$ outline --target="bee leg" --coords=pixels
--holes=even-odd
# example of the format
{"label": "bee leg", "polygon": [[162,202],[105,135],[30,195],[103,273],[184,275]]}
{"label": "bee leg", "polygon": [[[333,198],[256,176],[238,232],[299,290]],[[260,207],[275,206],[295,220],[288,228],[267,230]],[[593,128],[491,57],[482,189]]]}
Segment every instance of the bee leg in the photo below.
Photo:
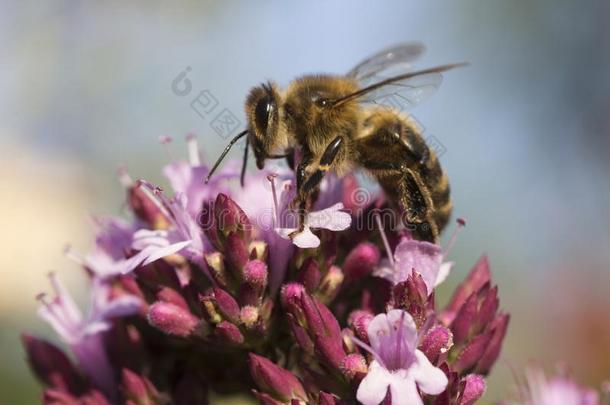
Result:
{"label": "bee leg", "polygon": [[303,158],[297,169],[297,194],[293,202],[293,207],[298,205],[299,223],[299,229],[291,234],[292,236],[303,231],[305,226],[305,220],[308,196],[317,188],[327,172],[329,171],[342,146],[344,141],[342,136],[338,136],[328,145],[319,161],[318,167],[305,181],[304,178],[307,172],[307,168],[311,165],[311,159]]}
{"label": "bee leg", "polygon": [[423,191],[425,188],[419,175],[414,171],[410,169],[403,164],[395,164],[388,162],[377,161],[362,159],[361,164],[370,171],[382,184],[386,183],[392,187],[394,192],[387,189],[385,191],[394,194],[397,199],[399,205],[404,212],[402,220],[405,225],[418,239],[435,243],[438,241],[439,230],[433,216],[432,208],[433,204],[429,196]]}

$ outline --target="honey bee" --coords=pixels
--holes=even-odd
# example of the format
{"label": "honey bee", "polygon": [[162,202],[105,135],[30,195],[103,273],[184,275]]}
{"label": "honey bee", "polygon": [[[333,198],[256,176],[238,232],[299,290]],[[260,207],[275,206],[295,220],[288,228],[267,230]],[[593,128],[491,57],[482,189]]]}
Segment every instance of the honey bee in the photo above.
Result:
{"label": "honey bee", "polygon": [[262,169],[267,159],[285,158],[293,159],[295,150],[299,150],[300,160],[296,168],[296,196],[292,205],[299,208],[300,222],[302,227],[311,195],[315,193],[326,173],[332,169],[339,177],[352,169],[359,168],[373,176],[380,184],[389,200],[401,210],[416,238],[436,243],[440,233],[447,223],[452,209],[449,182],[434,151],[427,145],[418,128],[408,116],[401,113],[400,109],[413,107],[431,95],[441,85],[443,72],[465,64],[450,64],[412,72],[410,65],[424,50],[423,44],[415,43],[403,43],[383,50],[362,61],[345,75],[307,75],[292,81],[283,91],[274,82],[268,82],[253,88],[248,95],[245,105],[248,128],[232,139],[209,173],[206,182],[237,140],[248,134],[243,160],[241,181],[243,186],[249,146],[253,148],[257,168]]}

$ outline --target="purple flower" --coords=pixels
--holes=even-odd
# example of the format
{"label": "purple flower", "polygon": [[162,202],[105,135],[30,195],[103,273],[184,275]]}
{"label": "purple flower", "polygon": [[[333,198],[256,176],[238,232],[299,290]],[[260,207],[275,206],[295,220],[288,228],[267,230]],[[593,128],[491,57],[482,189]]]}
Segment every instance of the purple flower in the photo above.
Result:
{"label": "purple flower", "polygon": [[232,161],[216,172],[214,176],[210,179],[208,183],[204,183],[203,179],[208,175],[210,168],[200,162],[200,153],[196,138],[192,135],[188,135],[187,138],[189,161],[175,161],[167,165],[162,171],[170,183],[174,192],[186,196],[186,211],[190,214],[192,218],[196,219],[200,213],[203,202],[215,199],[218,193],[230,194],[230,189],[227,180],[238,178],[240,174],[239,168],[236,161]]}
{"label": "purple flower", "polygon": [[113,392],[113,376],[100,333],[109,330],[112,325],[109,319],[130,315],[137,312],[141,303],[139,298],[129,295],[125,295],[112,299],[110,297],[110,287],[97,278],[93,280],[91,291],[91,302],[89,314],[85,318],[71,296],[55,275],[52,272],[49,276],[55,295],[52,299],[48,300],[45,294],[39,295],[40,306],[39,315],[50,324],[57,334],[67,343],[78,360],[79,364],[96,383],[106,392]]}
{"label": "purple flower", "polygon": [[599,395],[593,390],[579,385],[568,376],[554,376],[548,380],[541,370],[535,369],[527,369],[526,374],[527,386],[522,388],[521,394],[523,398],[515,403],[522,405],[599,405]]}
{"label": "purple flower", "polygon": [[387,253],[387,259],[382,261],[382,263],[373,273],[375,276],[386,279],[396,285],[407,280],[408,277],[414,272],[419,273],[422,277],[426,285],[429,294],[447,278],[454,263],[452,262],[442,262],[448,254],[457,235],[457,230],[463,226],[463,221],[458,219],[458,228],[454,234],[448,246],[444,251],[440,246],[429,242],[416,240],[409,238],[403,237],[392,254],[384,232],[381,226],[381,222],[378,216],[375,216],[381,231]]}
{"label": "purple flower", "polygon": [[155,230],[141,229],[134,234],[132,248],[141,252],[136,255],[140,261],[135,260],[136,266],[148,264],[158,259],[178,253],[197,263],[201,262],[205,253],[211,249],[210,243],[204,235],[195,219],[187,211],[188,200],[185,194],[178,194],[170,199],[165,196],[161,190],[144,181],[140,180],[138,185],[165,213],[170,225],[169,229],[159,229]]}
{"label": "purple flower", "polygon": [[326,208],[316,211],[308,212],[305,217],[304,229],[295,234],[298,229],[297,215],[289,210],[289,206],[295,195],[295,191],[292,180],[284,181],[281,186],[282,192],[278,201],[276,195],[274,178],[270,177],[273,195],[275,219],[273,224],[275,232],[281,237],[285,239],[291,239],[294,244],[301,248],[314,248],[318,247],[320,243],[320,239],[312,232],[311,228],[320,229],[325,229],[333,231],[340,231],[349,228],[351,221],[351,215],[345,212],[341,211],[344,207],[342,202],[338,202]]}
{"label": "purple flower", "polygon": [[359,385],[357,392],[357,399],[365,405],[375,405],[381,403],[386,396],[389,388],[392,398],[392,405],[412,405],[423,404],[418,389],[424,393],[435,395],[440,393],[447,387],[448,379],[442,370],[432,365],[424,353],[417,349],[418,334],[414,320],[407,312],[400,310],[392,310],[385,314],[380,314],[371,320],[368,326],[368,337],[370,346],[355,339],[358,344],[370,351],[374,358],[369,367],[369,372]]}

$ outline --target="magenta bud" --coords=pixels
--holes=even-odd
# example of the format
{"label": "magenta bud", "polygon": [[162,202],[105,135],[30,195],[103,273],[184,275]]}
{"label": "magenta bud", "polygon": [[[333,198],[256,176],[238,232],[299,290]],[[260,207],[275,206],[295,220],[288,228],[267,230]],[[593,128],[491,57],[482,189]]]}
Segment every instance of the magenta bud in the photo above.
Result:
{"label": "magenta bud", "polygon": [[188,311],[174,304],[157,301],[149,307],[148,320],[150,324],[165,333],[171,335],[186,337],[190,335],[195,329],[198,323],[198,318],[196,317]]}
{"label": "magenta bud", "polygon": [[134,215],[154,229],[164,229],[168,227],[170,222],[160,207],[159,203],[153,200],[151,193],[144,190],[145,187],[151,187],[147,183],[139,179],[134,186],[128,188],[128,203]]}
{"label": "magenta bud", "polygon": [[263,357],[251,353],[249,360],[250,371],[251,375],[259,389],[265,393],[282,402],[287,402],[293,399],[307,400],[307,396],[303,387],[299,380],[289,371],[277,365],[271,361]]}
{"label": "magenta bud", "polygon": [[148,404],[153,403],[158,395],[158,393],[156,389],[149,380],[127,369],[123,369],[121,383],[123,392],[126,398],[130,400],[135,404]]}
{"label": "magenta bud", "polygon": [[357,280],[371,273],[379,261],[380,257],[379,249],[373,244],[368,242],[362,242],[349,252],[345,260],[343,266],[343,271],[347,280]]}
{"label": "magenta bud", "polygon": [[268,394],[254,390],[253,389],[253,393],[259,401],[260,405],[285,405],[286,403],[282,401],[278,401]]}
{"label": "magenta bud", "polygon": [[301,306],[307,325],[308,332],[314,343],[316,351],[325,362],[338,370],[346,354],[343,348],[341,330],[337,320],[329,309],[324,305],[311,297],[307,294],[303,294],[301,298]]}
{"label": "magenta bud", "polygon": [[340,369],[343,375],[347,378],[351,380],[357,377],[360,379],[365,376],[368,370],[366,361],[363,356],[357,353],[353,353],[346,356],[341,362]]}
{"label": "magenta bud", "polygon": [[451,331],[442,325],[435,325],[426,334],[420,346],[420,349],[434,365],[438,361],[439,356],[447,352],[453,344],[453,339]]}
{"label": "magenta bud", "polygon": [[472,405],[484,395],[486,388],[486,382],[482,375],[471,374],[466,376],[461,379],[459,384],[459,388],[458,405]]}
{"label": "magenta bud", "polygon": [[491,273],[489,269],[489,262],[487,256],[482,256],[470,272],[465,281],[458,286],[453,295],[445,311],[448,318],[446,322],[450,323],[452,319],[469,297],[475,292],[480,290],[486,284],[490,282],[491,278]]}
{"label": "magenta bud", "polygon": [[352,328],[356,337],[364,342],[368,344],[369,343],[368,336],[368,326],[370,322],[374,317],[372,313],[362,310],[356,310],[351,313],[348,320],[348,323]]}
{"label": "magenta bud", "polygon": [[236,278],[240,278],[242,269],[247,263],[249,256],[248,247],[246,242],[243,238],[243,236],[235,232],[228,233],[223,250],[225,253],[224,257],[229,269]]}
{"label": "magenta bud", "polygon": [[244,271],[244,281],[262,293],[267,284],[267,280],[268,272],[267,265],[263,261],[259,260],[249,260],[245,266]]}
{"label": "magenta bud", "polygon": [[168,287],[162,287],[157,294],[157,299],[161,301],[175,305],[187,311],[190,310],[187,303],[183,296],[173,289]]}
{"label": "magenta bud", "polygon": [[452,366],[452,370],[461,373],[472,369],[482,357],[486,350],[491,338],[491,335],[488,331],[488,333],[477,335],[469,341],[469,342],[461,351],[457,359]]}
{"label": "magenta bud", "polygon": [[413,271],[407,278],[406,282],[407,294],[410,302],[421,305],[425,305],[428,299],[428,293],[426,285],[424,280],[420,273]]}
{"label": "magenta bud", "polygon": [[78,405],[81,403],[78,398],[72,395],[67,392],[57,389],[46,389],[43,394],[42,403],[44,405]]}
{"label": "magenta bud", "polygon": [[26,334],[21,334],[21,340],[27,354],[28,361],[35,375],[43,382],[47,385],[64,391],[73,392],[77,392],[81,390],[83,382],[78,373],[69,359],[57,346],[45,341]]}
{"label": "magenta bud", "polygon": [[318,401],[318,405],[337,405],[339,404],[339,400],[333,395],[325,392],[320,392],[319,395]]}
{"label": "magenta bud", "polygon": [[510,319],[510,315],[506,314],[499,314],[493,321],[490,328],[492,335],[487,347],[476,368],[476,372],[482,374],[488,374],[493,365],[499,356]]}
{"label": "magenta bud", "polygon": [[298,283],[289,283],[282,286],[281,291],[281,302],[283,307],[286,308],[292,307],[296,305],[298,306],[298,302],[300,301],[301,297],[305,292],[305,288],[302,284]]}
{"label": "magenta bud", "polygon": [[220,288],[213,288],[214,297],[219,311],[221,315],[232,322],[237,322],[239,318],[240,314],[240,310],[239,306],[237,302],[229,293],[224,290]]}
{"label": "magenta bud", "polygon": [[247,216],[244,212],[231,198],[224,194],[220,193],[215,200],[214,209],[214,213],[217,229],[226,235],[232,232],[236,232],[249,239],[250,233],[251,225]]}
{"label": "magenta bud", "polygon": [[451,325],[451,329],[453,333],[455,344],[462,344],[468,337],[471,329],[474,324],[477,314],[478,298],[476,292],[469,297],[456,315]]}
{"label": "magenta bud", "polygon": [[482,330],[490,324],[494,318],[497,312],[499,306],[498,291],[497,285],[487,291],[484,297],[480,298],[481,303],[478,312],[475,331],[478,332]]}
{"label": "magenta bud", "polygon": [[227,321],[223,321],[217,324],[214,331],[215,335],[223,340],[225,340],[229,343],[234,344],[240,344],[244,342],[244,336],[236,325]]}
{"label": "magenta bud", "polygon": [[310,354],[310,355],[314,353],[314,343],[307,333],[307,331],[300,325],[296,322],[294,317],[290,314],[288,314],[289,324],[291,328],[294,338],[297,343],[305,353]]}
{"label": "magenta bud", "polygon": [[303,263],[300,268],[297,275],[297,280],[304,285],[308,292],[312,293],[318,286],[320,282],[321,277],[318,264],[314,257],[308,257]]}

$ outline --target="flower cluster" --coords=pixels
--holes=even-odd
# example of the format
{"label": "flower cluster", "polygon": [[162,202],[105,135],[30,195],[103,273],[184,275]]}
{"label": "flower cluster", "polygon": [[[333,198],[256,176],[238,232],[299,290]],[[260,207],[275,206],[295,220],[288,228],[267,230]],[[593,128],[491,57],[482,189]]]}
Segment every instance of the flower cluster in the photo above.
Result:
{"label": "flower cluster", "polygon": [[54,295],[40,295],[40,316],[52,326],[67,347],[67,353],[52,343],[27,335],[22,335],[31,368],[44,385],[44,402],[56,404],[107,404],[207,403],[209,394],[250,393],[263,404],[443,404],[470,405],[485,393],[485,379],[499,355],[510,317],[499,311],[498,289],[492,282],[487,257],[481,258],[444,308],[437,308],[434,289],[448,277],[453,263],[445,261],[449,251],[435,244],[412,239],[406,227],[388,226],[378,211],[389,209],[381,197],[364,201],[354,197],[359,189],[355,175],[338,178],[329,174],[310,202],[303,228],[299,226],[299,217],[290,206],[295,194],[294,172],[284,168],[248,173],[245,188],[238,187],[239,171],[235,164],[228,164],[206,185],[203,181],[210,169],[200,162],[196,140],[188,137],[190,160],[170,163],[163,171],[172,188],[170,193],[144,180],[133,181],[124,169],[120,173],[131,215],[128,220],[112,217],[96,218],[96,246],[85,256],[68,249],[68,256],[82,265],[91,280],[89,313],[84,315],[54,273],[50,277]]}

